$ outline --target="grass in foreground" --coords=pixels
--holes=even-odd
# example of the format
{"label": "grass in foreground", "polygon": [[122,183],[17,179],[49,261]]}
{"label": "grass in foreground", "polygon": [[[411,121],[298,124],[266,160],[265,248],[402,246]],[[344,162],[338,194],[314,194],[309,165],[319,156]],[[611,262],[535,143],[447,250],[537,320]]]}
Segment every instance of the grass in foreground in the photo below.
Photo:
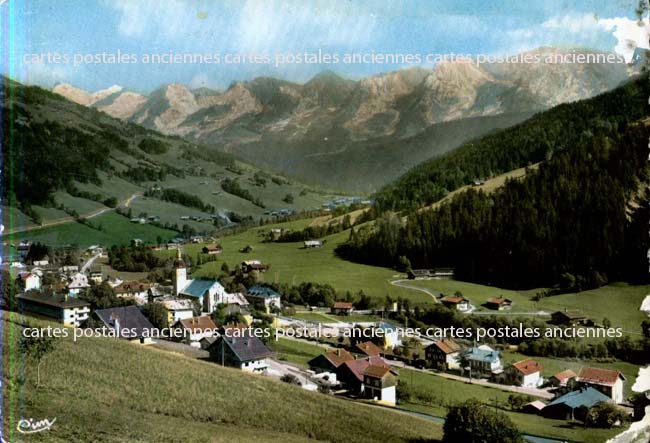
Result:
{"label": "grass in foreground", "polygon": [[[5,362],[13,362],[4,366],[5,408],[10,416],[5,418],[6,430],[15,429],[19,416],[39,418],[58,418],[51,431],[34,434],[29,442],[239,442],[303,442],[317,440],[335,442],[371,442],[382,441],[401,442],[434,440],[441,438],[441,427],[424,419],[405,416],[303,390],[262,376],[250,375],[231,369],[115,339],[82,339],[75,343],[68,339],[59,342],[55,351],[45,358],[42,368],[42,387],[35,389],[35,365],[29,362],[25,367],[26,382],[21,386],[19,379],[22,367],[16,344],[19,327],[5,320]],[[30,323],[41,326],[46,323],[29,319]],[[4,435],[15,441],[15,431]]]}

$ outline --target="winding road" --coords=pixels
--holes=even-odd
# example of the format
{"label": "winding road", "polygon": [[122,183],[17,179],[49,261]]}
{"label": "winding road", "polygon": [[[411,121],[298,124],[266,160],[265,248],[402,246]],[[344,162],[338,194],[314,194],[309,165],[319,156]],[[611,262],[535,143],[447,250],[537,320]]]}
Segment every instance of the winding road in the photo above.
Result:
{"label": "winding road", "polygon": [[409,284],[404,283],[410,281],[405,279],[401,279],[390,281],[390,284],[396,286],[425,293],[432,298],[434,303],[439,303],[436,297],[437,293],[435,293],[425,288],[423,288]]}

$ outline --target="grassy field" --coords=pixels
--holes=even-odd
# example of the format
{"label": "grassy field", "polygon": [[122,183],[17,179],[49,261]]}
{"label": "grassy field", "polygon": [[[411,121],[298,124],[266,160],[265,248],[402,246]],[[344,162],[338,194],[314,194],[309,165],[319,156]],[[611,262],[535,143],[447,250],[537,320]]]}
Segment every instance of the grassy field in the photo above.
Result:
{"label": "grassy field", "polygon": [[321,323],[346,322],[372,322],[379,321],[380,317],[374,315],[350,314],[352,315],[341,316],[333,315],[328,313],[314,312],[297,312],[291,316],[291,317],[303,320]]}
{"label": "grassy field", "polygon": [[[24,368],[25,383],[18,382],[23,367],[17,346],[18,326],[5,320],[4,372],[5,390],[5,437],[18,442],[15,430],[19,417],[56,418],[56,422],[50,431],[34,434],[29,442],[287,442],[326,441],[330,442],[425,441],[441,438],[441,427],[424,419],[401,415],[311,392],[261,376],[253,375],[175,354],[114,339],[86,338],[75,343],[68,339],[59,339],[54,352],[46,357],[42,366],[42,386],[36,389],[34,364],[30,360]],[[31,321],[42,328],[44,323]]]}
{"label": "grassy field", "polygon": [[127,218],[112,212],[107,212],[89,220],[94,228],[75,222],[8,235],[5,239],[11,242],[16,242],[22,239],[45,243],[53,247],[74,244],[80,247],[85,247],[95,244],[107,245],[120,244],[129,244],[132,239],[138,238],[150,243],[155,243],[158,236],[166,240],[175,237],[177,232],[160,228],[150,225],[143,225],[131,223]]}
{"label": "grassy field", "polygon": [[[280,226],[289,229],[302,229],[311,223],[311,219],[255,228],[239,234],[224,237],[220,240],[225,252],[219,256],[218,262],[205,263],[193,277],[218,275],[224,260],[231,268],[247,259],[259,259],[272,266],[267,272],[260,274],[260,278],[264,281],[297,284],[307,281],[331,284],[341,295],[348,291],[355,293],[362,290],[367,294],[382,301],[389,295],[394,298],[400,297],[407,298],[413,302],[427,302],[432,299],[424,293],[391,285],[390,281],[400,277],[394,270],[349,262],[336,257],[334,253],[335,246],[348,238],[349,232],[343,232],[326,237],[326,242],[322,248],[304,249],[302,243],[279,243],[263,242],[264,236],[273,227]],[[185,252],[194,257],[204,245],[186,245]],[[239,250],[249,244],[254,248],[252,253],[240,253]],[[171,252],[165,251],[160,254],[167,254]]]}
{"label": "grassy field", "polygon": [[323,353],[329,349],[329,347],[325,345],[318,345],[290,339],[280,338],[277,340],[271,340],[270,345],[271,349],[276,353],[276,357],[280,360],[289,362],[303,367],[307,367],[307,362],[313,358]]}

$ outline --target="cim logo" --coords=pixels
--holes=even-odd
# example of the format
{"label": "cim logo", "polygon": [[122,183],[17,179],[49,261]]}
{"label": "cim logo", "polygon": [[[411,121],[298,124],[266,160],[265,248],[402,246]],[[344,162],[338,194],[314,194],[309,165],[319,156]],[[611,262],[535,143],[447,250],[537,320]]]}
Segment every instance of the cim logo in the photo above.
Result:
{"label": "cim logo", "polygon": [[23,434],[28,434],[37,433],[49,430],[55,422],[57,418],[51,419],[44,419],[36,421],[36,420],[29,418],[27,419],[21,419],[18,423],[17,427],[17,431]]}

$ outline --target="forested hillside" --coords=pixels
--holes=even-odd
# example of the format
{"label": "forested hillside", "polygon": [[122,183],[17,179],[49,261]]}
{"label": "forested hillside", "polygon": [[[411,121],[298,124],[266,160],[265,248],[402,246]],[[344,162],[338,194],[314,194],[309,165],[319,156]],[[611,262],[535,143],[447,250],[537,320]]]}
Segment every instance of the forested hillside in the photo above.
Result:
{"label": "forested hillside", "polygon": [[451,191],[478,179],[483,179],[548,159],[560,152],[584,143],[600,133],[622,133],[629,123],[648,115],[647,100],[650,90],[649,79],[645,76],[629,82],[623,86],[594,98],[574,103],[561,105],[535,116],[523,123],[464,145],[447,154],[418,165],[395,182],[383,188],[377,195],[377,204],[380,210],[400,210],[416,208],[435,202]]}
{"label": "forested hillside", "polygon": [[430,203],[445,185],[451,188],[472,177],[519,166],[523,162],[545,160],[536,171],[529,171],[524,180],[509,180],[504,187],[489,195],[472,189],[457,195],[449,202],[435,209],[411,211],[405,220],[393,212],[385,212],[374,225],[351,233],[349,241],[338,249],[338,253],[353,260],[392,266],[409,261],[413,267],[453,266],[459,279],[515,288],[524,288],[559,285],[565,289],[579,290],[599,286],[613,279],[647,280],[647,270],[642,266],[648,246],[648,209],[648,195],[643,185],[647,183],[647,141],[650,134],[646,105],[648,87],[646,78],[592,100],[559,107],[537,117],[530,122],[489,137],[444,159],[423,165],[382,195],[381,207],[411,207],[405,201],[412,198],[417,204]]}

